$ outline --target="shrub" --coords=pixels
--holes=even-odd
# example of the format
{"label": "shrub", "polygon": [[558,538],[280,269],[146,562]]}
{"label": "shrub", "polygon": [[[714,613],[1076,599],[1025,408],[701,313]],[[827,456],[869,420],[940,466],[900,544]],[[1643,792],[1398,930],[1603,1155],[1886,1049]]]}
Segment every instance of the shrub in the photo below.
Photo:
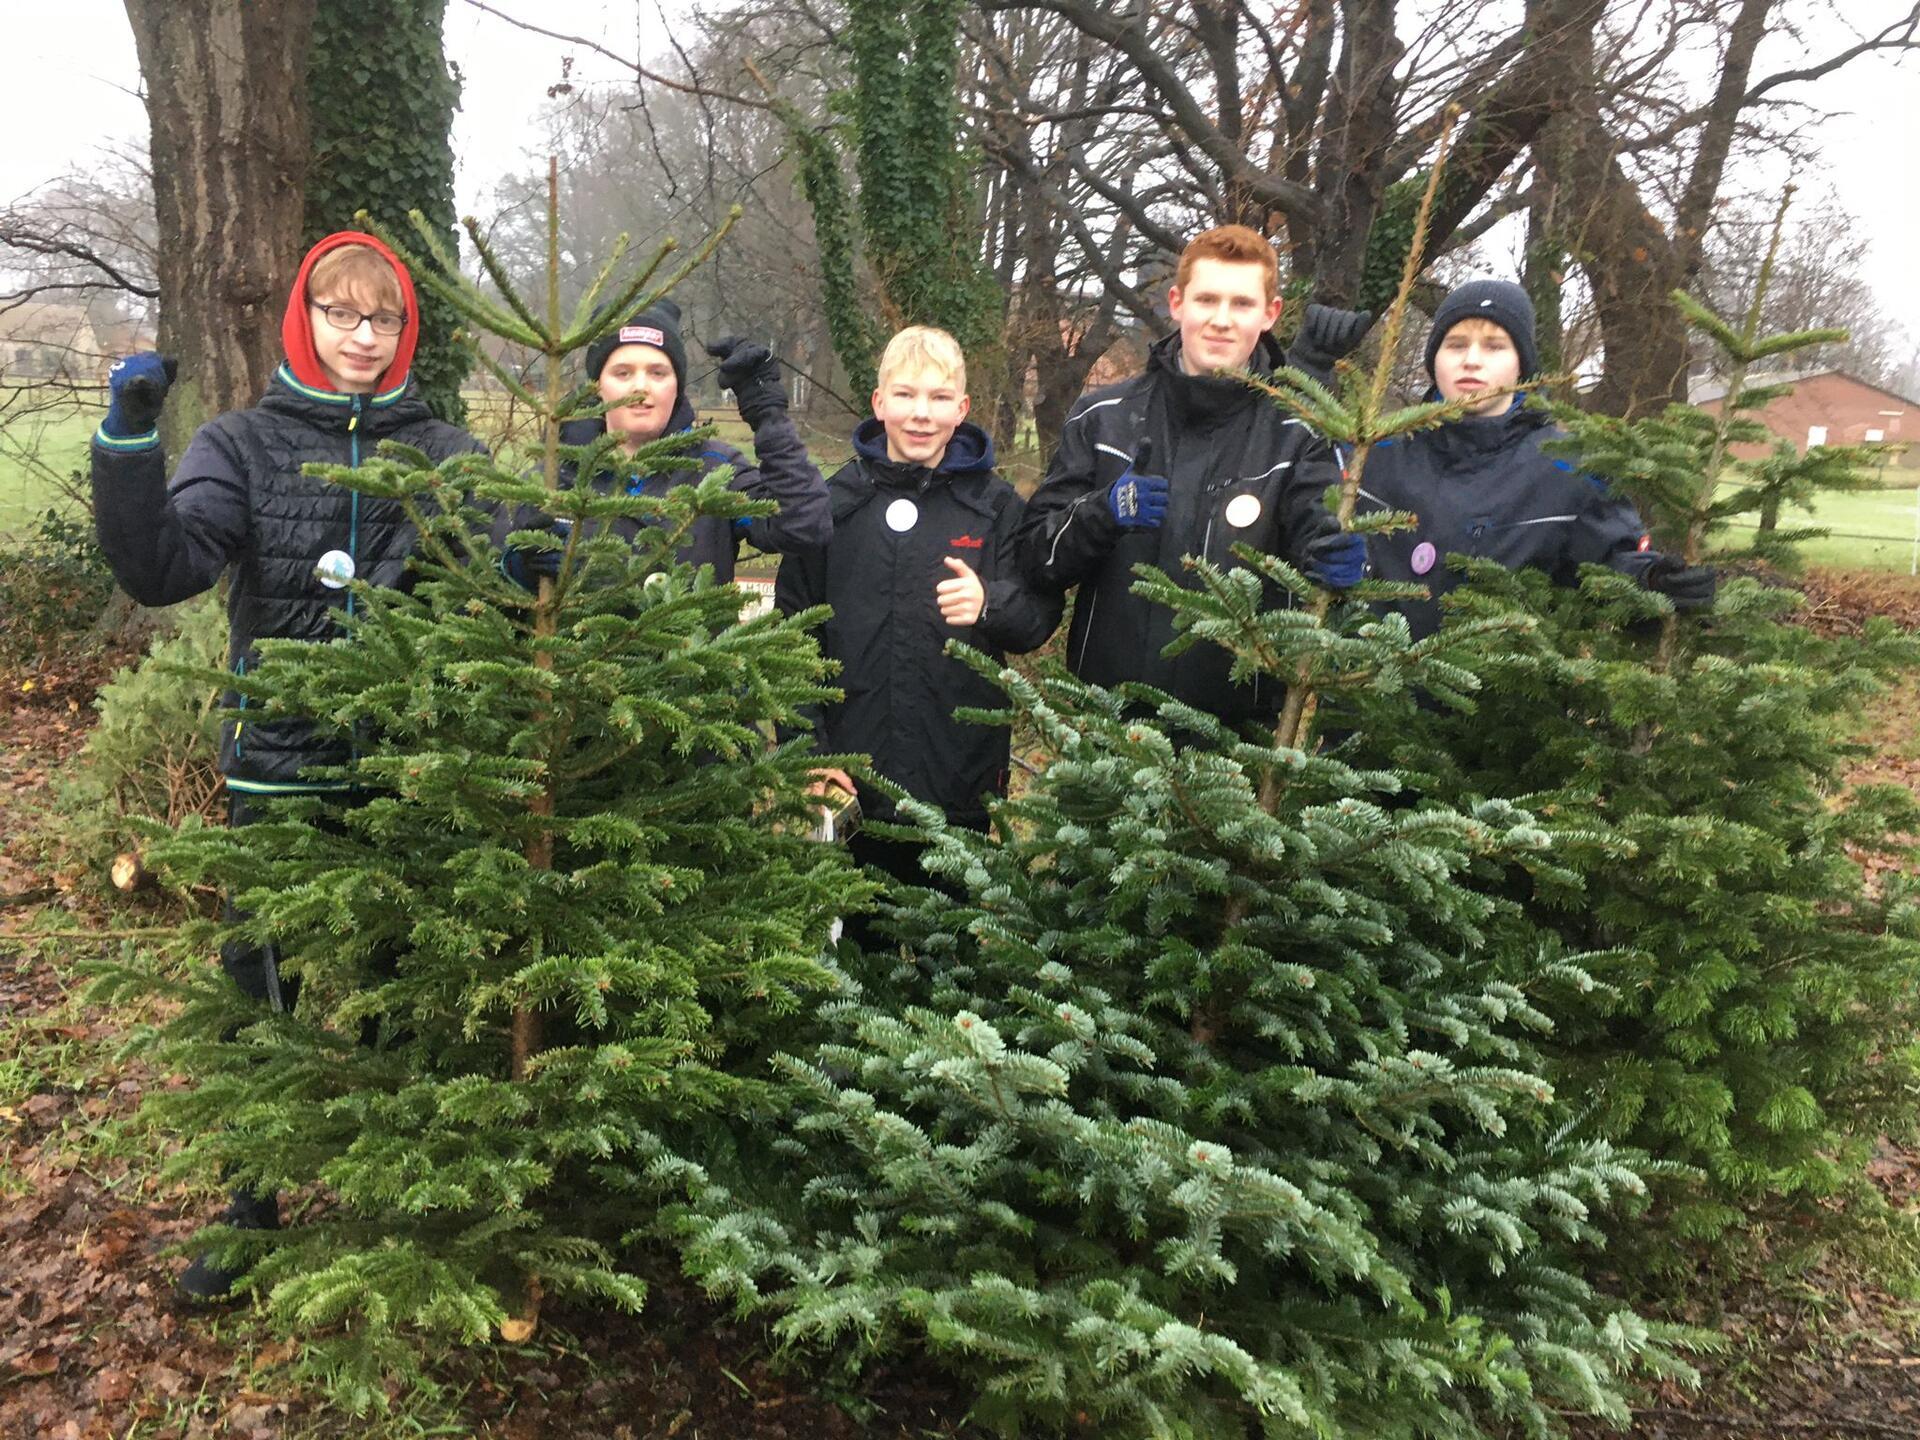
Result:
{"label": "shrub", "polygon": [[85,642],[92,624],[113,591],[114,580],[87,521],[49,508],[24,537],[0,543],[0,668],[35,668]]}

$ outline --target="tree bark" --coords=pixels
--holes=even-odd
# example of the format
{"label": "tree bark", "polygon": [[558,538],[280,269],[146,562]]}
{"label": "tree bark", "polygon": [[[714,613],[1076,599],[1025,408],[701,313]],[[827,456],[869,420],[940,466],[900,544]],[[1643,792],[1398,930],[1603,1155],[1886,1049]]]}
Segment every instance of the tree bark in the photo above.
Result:
{"label": "tree bark", "polygon": [[1686,188],[1677,207],[1674,229],[1677,267],[1689,288],[1696,278],[1705,252],[1706,237],[1741,113],[1745,106],[1755,52],[1765,35],[1773,0],[1743,0],[1730,31],[1714,98],[1710,104]]}
{"label": "tree bark", "polygon": [[169,451],[177,456],[194,428],[210,414],[255,403],[282,356],[278,322],[299,258],[309,146],[307,60],[316,0],[125,0],[145,84],[158,232],[159,347],[182,361],[163,421]]}
{"label": "tree bark", "polygon": [[1605,130],[1597,101],[1589,97],[1575,124],[1587,141],[1535,157],[1544,165],[1565,167],[1552,177],[1564,195],[1580,196],[1579,232],[1570,247],[1590,279],[1605,352],[1603,380],[1583,398],[1588,409],[1631,418],[1685,399],[1689,358],[1686,326],[1670,295],[1682,278],[1676,247],[1625,172]]}

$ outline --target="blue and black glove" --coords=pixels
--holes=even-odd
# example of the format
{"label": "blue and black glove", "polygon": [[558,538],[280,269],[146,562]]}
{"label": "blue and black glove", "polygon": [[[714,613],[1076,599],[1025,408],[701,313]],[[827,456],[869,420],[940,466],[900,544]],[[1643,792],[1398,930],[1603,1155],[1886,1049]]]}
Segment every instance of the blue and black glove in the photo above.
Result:
{"label": "blue and black glove", "polygon": [[1309,578],[1318,584],[1336,591],[1350,589],[1365,576],[1367,561],[1367,550],[1365,536],[1349,531],[1333,531],[1317,538],[1307,545],[1304,568]]}
{"label": "blue and black glove", "polygon": [[741,418],[750,428],[757,429],[763,420],[788,408],[788,399],[781,377],[780,366],[768,346],[736,336],[728,336],[704,346],[707,353],[718,360],[718,375],[722,385],[734,393]]}
{"label": "blue and black glove", "polygon": [[[501,556],[501,568],[507,577],[522,588],[531,591],[537,590],[540,578],[557,579],[562,563],[564,548],[523,549],[510,546]],[[547,527],[563,543],[570,533],[571,520],[556,517]]]}
{"label": "blue and black glove", "polygon": [[178,372],[177,359],[152,352],[141,352],[115,360],[108,372],[110,406],[102,425],[105,435],[121,439],[129,439],[147,435],[155,429],[169,389]]}
{"label": "blue and black glove", "polygon": [[1701,565],[1688,566],[1675,557],[1662,554],[1653,559],[1644,572],[1644,585],[1649,589],[1667,596],[1677,610],[1697,610],[1710,608],[1714,602],[1717,586],[1717,575],[1711,566]]}
{"label": "blue and black glove", "polygon": [[1152,450],[1152,439],[1143,439],[1127,469],[1112,484],[1107,497],[1110,510],[1119,525],[1127,529],[1157,529],[1163,522],[1169,506],[1170,481],[1166,477],[1147,472]]}

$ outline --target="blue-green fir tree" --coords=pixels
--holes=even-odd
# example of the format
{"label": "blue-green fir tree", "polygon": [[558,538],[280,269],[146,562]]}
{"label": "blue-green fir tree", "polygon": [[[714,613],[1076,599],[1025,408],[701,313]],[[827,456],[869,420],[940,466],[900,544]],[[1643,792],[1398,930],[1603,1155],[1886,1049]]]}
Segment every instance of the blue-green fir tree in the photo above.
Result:
{"label": "blue-green fir tree", "polygon": [[[325,643],[267,642],[240,686],[252,707],[304,716],[353,744],[352,763],[308,777],[342,786],[336,795],[276,799],[264,821],[234,830],[189,824],[153,843],[150,860],[178,881],[226,889],[245,918],[184,926],[186,953],[231,938],[273,947],[298,1002],[281,1014],[248,1001],[217,971],[122,970],[106,978],[107,992],[158,985],[178,1006],[155,1038],[161,1063],[190,1083],[154,1096],[151,1114],[180,1141],[174,1172],[290,1197],[285,1228],[202,1235],[284,1331],[325,1346],[337,1397],[378,1404],[380,1376],[413,1365],[416,1338],[469,1343],[531,1330],[543,1295],[636,1310],[645,1292],[619,1242],[634,1221],[621,1200],[669,1137],[718,1114],[749,1126],[776,1101],[765,1054],[831,977],[818,961],[832,923],[866,888],[838,851],[807,839],[806,756],[765,738],[824,695],[825,667],[801,617],[742,619],[742,593],[675,558],[695,518],[765,510],[726,489],[724,470],[658,499],[559,486],[564,461],[592,474],[614,440],[575,450],[557,444],[557,424],[584,404],[561,385],[567,356],[613,321],[666,292],[651,280],[667,251],[638,275],[612,285],[618,253],[570,319],[559,312],[555,264],[542,317],[494,271],[498,303],[461,279],[430,223],[414,218],[425,257],[408,263],[471,326],[543,353],[547,384],[539,395],[498,374],[545,429],[535,457],[465,456],[435,468],[398,446],[328,480],[403,502],[421,537],[408,588],[357,588],[338,637]],[[503,546],[558,552],[557,573],[527,590],[502,573]],[[634,458],[649,473],[685,465],[700,432],[659,439]],[[591,523],[616,517],[647,521],[632,544]]]}
{"label": "blue-green fir tree", "polygon": [[[1242,668],[1307,691],[1271,731],[1238,732],[1143,686],[1105,692],[1047,666],[1032,676],[970,660],[1006,690],[1008,715],[1035,735],[1041,770],[1028,788],[996,808],[992,835],[953,830],[919,807],[931,884],[895,891],[883,909],[896,949],[842,957],[853,993],[824,1005],[825,1043],[779,1062],[804,1095],[775,1150],[782,1184],[736,1156],[661,1161],[654,1174],[669,1199],[656,1229],[681,1245],[689,1272],[773,1323],[795,1347],[832,1349],[844,1360],[924,1354],[965,1383],[975,1419],[1012,1433],[1380,1439],[1554,1432],[1564,1411],[1625,1418],[1628,1375],[1685,1375],[1674,1341],[1589,1287],[1604,1215],[1644,1190],[1632,1156],[1566,1131],[1541,1051],[1553,1024],[1537,993],[1591,984],[1573,956],[1544,964],[1513,903],[1472,883],[1476,867],[1552,868],[1553,841],[1532,815],[1505,801],[1409,808],[1400,772],[1356,769],[1305,744],[1317,689],[1363,686],[1411,713],[1417,689],[1470,686],[1463,659],[1504,636],[1500,620],[1441,647],[1375,622],[1363,603],[1331,605],[1282,561],[1245,550],[1231,573],[1198,561],[1179,579],[1142,567],[1138,588],[1178,614],[1184,643],[1224,644]],[[1284,376],[1283,393],[1343,438],[1369,443],[1433,416],[1381,410],[1383,376],[1354,406]],[[1291,610],[1264,604],[1269,584],[1300,598]]]}
{"label": "blue-green fir tree", "polygon": [[[1423,770],[1422,791],[1446,806],[1503,796],[1599,838],[1547,882],[1514,885],[1555,945],[1607,956],[1588,962],[1603,983],[1565,1013],[1553,1044],[1554,1078],[1574,1103],[1574,1133],[1640,1147],[1678,1169],[1651,1223],[1633,1229],[1652,1264],[1691,1264],[1681,1240],[1722,1236],[1760,1212],[1833,1194],[1859,1175],[1876,1134],[1912,1131],[1920,989],[1920,915],[1898,880],[1883,892],[1870,882],[1863,861],[1895,853],[1920,819],[1905,789],[1845,784],[1861,707],[1885,678],[1920,658],[1914,639],[1877,620],[1858,639],[1826,640],[1794,622],[1801,596],[1750,576],[1727,579],[1711,614],[1691,618],[1619,575],[1591,566],[1577,591],[1456,556],[1476,579],[1451,599],[1446,634],[1511,619],[1527,636],[1480,666],[1482,689],[1469,706],[1359,715],[1360,756]],[[1722,352],[1731,381],[1717,411],[1679,405],[1634,422],[1562,409],[1567,454],[1591,474],[1634,495],[1657,533],[1674,537],[1686,563],[1780,563],[1812,529],[1754,528],[1755,519],[1864,482],[1870,451],[1826,446],[1801,455],[1765,430],[1758,413],[1786,388],[1749,379],[1760,363],[1836,337],[1833,332],[1760,333],[1765,274],[1749,315],[1731,325],[1682,293],[1673,300]]]}

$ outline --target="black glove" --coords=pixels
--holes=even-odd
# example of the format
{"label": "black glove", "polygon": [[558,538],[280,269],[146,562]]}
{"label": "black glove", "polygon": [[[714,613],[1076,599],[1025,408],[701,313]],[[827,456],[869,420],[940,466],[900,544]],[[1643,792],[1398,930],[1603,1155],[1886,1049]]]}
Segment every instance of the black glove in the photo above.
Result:
{"label": "black glove", "polygon": [[1288,353],[1288,361],[1303,369],[1323,373],[1330,372],[1334,364],[1357,348],[1372,326],[1375,317],[1368,311],[1352,311],[1310,303],[1306,307],[1301,325]]}
{"label": "black glove", "polygon": [[175,358],[152,352],[141,352],[114,361],[109,371],[110,406],[101,428],[108,436],[125,439],[143,436],[155,429],[170,386],[177,376],[179,364]]}
{"label": "black glove", "polygon": [[1710,565],[1687,566],[1673,556],[1659,555],[1654,558],[1644,571],[1644,583],[1647,588],[1667,596],[1680,611],[1710,608],[1714,601],[1717,585],[1716,573]]}
{"label": "black glove", "polygon": [[734,392],[741,417],[752,429],[773,413],[786,411],[788,398],[781,380],[780,366],[767,346],[735,336],[728,336],[705,346],[707,353],[719,360],[718,373],[722,386]]}

